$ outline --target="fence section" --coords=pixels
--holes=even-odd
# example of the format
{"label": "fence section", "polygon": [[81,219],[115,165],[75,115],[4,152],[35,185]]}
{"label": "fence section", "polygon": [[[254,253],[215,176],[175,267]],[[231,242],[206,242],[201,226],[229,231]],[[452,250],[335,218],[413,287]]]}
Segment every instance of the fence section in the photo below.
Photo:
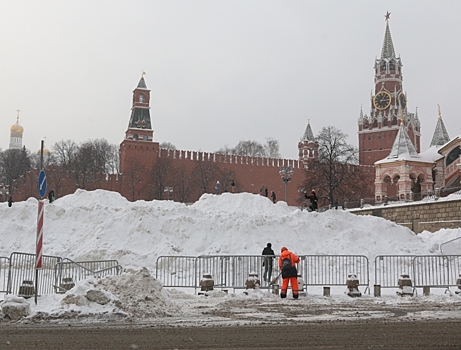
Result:
{"label": "fence section", "polygon": [[75,262],[69,259],[65,259],[56,264],[54,270],[54,284],[53,284],[56,293],[64,293],[75,285],[76,282],[86,279],[91,276],[101,278],[110,275],[119,275],[123,268],[118,264],[117,260],[88,261],[80,262]]}
{"label": "fence section", "polygon": [[456,282],[459,277],[460,272],[461,256],[457,255],[444,255],[440,256],[416,256],[413,260],[414,287],[423,287],[446,288],[447,290],[452,286],[456,286]]}
{"label": "fence section", "polygon": [[196,283],[195,268],[196,258],[195,256],[159,256],[156,261],[156,279],[161,281],[165,287],[185,287],[196,288]]}
{"label": "fence section", "polygon": [[0,293],[7,293],[9,292],[8,287],[8,278],[9,272],[8,274],[10,263],[10,259],[7,257],[0,257]]}
{"label": "fence section", "polygon": [[334,286],[345,285],[347,279],[350,274],[356,275],[361,285],[366,286],[369,290],[369,262],[367,256],[357,255],[304,255],[299,257],[301,261],[300,266],[300,271],[306,286]]}
{"label": "fence section", "polygon": [[413,263],[414,255],[380,255],[375,258],[375,285],[379,285],[383,288],[398,288],[398,281],[401,275],[409,275],[410,279],[413,279]]}
{"label": "fence section", "polygon": [[[13,252],[10,257],[10,261],[8,281],[8,293],[30,296],[35,294],[35,266],[36,258],[35,254],[29,253],[25,253]],[[62,260],[60,257],[46,255],[42,255],[42,268],[38,270],[38,279],[37,294],[42,295],[49,294],[53,294],[54,270],[55,265]]]}
{"label": "fence section", "polygon": [[195,278],[195,287],[197,288],[200,284],[200,279],[206,274],[212,274],[216,286],[235,289],[246,289],[246,284],[245,283],[250,274],[256,273],[261,277],[263,268],[262,263],[265,259],[264,256],[258,255],[207,255],[205,256],[198,256],[196,261]]}

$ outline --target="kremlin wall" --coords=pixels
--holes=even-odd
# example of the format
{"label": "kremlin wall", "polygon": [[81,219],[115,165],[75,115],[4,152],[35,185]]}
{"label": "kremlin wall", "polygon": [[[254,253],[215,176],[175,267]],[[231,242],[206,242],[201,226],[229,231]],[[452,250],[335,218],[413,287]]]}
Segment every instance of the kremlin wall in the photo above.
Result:
{"label": "kremlin wall", "polygon": [[[170,199],[187,203],[196,201],[203,193],[217,193],[215,186],[219,180],[221,192],[246,192],[265,195],[265,188],[269,197],[274,190],[277,200],[284,200],[287,188],[287,205],[298,206],[303,189],[310,193],[312,184],[306,183],[307,178],[316,178],[316,173],[309,169],[310,162],[317,159],[319,146],[309,123],[298,145],[299,159],[282,159],[241,156],[183,150],[160,149],[160,144],[154,140],[154,132],[150,115],[150,93],[143,75],[133,92],[131,114],[125,136],[120,145],[120,174],[86,174],[88,179],[83,186],[76,183],[76,174],[65,172],[57,167],[47,169],[48,188],[54,190],[57,198],[72,193],[79,187],[87,190],[102,189],[119,192],[130,201],[161,199]],[[357,121],[359,165],[350,166],[353,172],[360,168],[361,180],[368,185],[363,185],[360,194],[352,194],[352,184],[340,183],[344,198],[334,198],[340,205],[345,201],[365,199],[374,205],[390,199],[407,201],[423,197],[437,188],[452,191],[459,189],[461,178],[461,137],[450,139],[443,122],[440,110],[437,124],[429,149],[422,152],[420,142],[421,126],[417,111],[413,114],[407,110],[407,95],[403,86],[403,65],[400,57],[396,56],[390,31],[388,12],[381,56],[375,59],[374,72],[374,93],[370,100],[369,116],[361,110]],[[17,179],[12,192],[16,201],[24,200],[30,197],[37,197],[37,169]],[[20,146],[18,130],[22,131],[17,122],[9,145]],[[281,170],[288,168],[292,171],[288,184],[282,181]],[[315,187],[318,196],[326,198],[327,192]],[[330,204],[324,200],[318,204],[322,206]]]}

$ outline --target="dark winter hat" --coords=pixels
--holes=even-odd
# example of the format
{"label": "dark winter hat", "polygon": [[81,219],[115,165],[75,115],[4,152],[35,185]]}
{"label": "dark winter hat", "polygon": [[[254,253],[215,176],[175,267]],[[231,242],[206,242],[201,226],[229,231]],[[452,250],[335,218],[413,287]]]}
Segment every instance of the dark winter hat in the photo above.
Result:
{"label": "dark winter hat", "polygon": [[271,248],[272,244],[271,243],[267,243],[267,247]]}

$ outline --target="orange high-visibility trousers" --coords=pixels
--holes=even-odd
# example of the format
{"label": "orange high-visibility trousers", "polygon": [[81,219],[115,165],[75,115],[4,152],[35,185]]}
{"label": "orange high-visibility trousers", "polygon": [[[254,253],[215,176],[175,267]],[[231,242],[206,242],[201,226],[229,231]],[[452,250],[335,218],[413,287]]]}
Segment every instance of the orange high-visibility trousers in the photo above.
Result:
{"label": "orange high-visibility trousers", "polygon": [[288,278],[283,278],[282,281],[281,296],[285,295],[286,296],[289,283],[291,284],[293,297],[298,297],[299,291],[298,286],[298,282],[297,277],[286,277]]}

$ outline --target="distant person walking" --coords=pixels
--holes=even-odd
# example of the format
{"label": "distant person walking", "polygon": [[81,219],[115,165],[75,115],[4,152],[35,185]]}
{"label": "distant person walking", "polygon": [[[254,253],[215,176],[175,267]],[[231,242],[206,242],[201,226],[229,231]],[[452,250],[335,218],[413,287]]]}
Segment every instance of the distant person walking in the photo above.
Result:
{"label": "distant person walking", "polygon": [[216,183],[215,188],[218,195],[220,194],[221,185],[220,184],[219,179]]}
{"label": "distant person walking", "polygon": [[281,298],[286,298],[289,284],[291,284],[293,298],[297,299],[299,295],[299,290],[297,276],[297,270],[296,266],[300,261],[299,257],[295,254],[287,249],[286,247],[281,247],[281,254],[278,262],[282,275],[282,279]]}
{"label": "distant person walking", "polygon": [[235,189],[235,183],[233,179],[231,182],[231,192],[234,193]]}
{"label": "distant person walking", "polygon": [[267,246],[263,249],[262,254],[264,257],[262,265],[263,265],[264,269],[263,279],[267,282],[271,280],[272,271],[273,265],[273,258],[275,258],[275,254],[271,247],[271,243],[267,243]]}
{"label": "distant person walking", "polygon": [[273,203],[276,203],[276,195],[274,191],[271,191],[271,198]]}
{"label": "distant person walking", "polygon": [[318,198],[314,190],[312,190],[310,196],[311,203],[311,207],[312,211],[317,211],[318,207]]}
{"label": "distant person walking", "polygon": [[10,196],[8,200],[8,207],[11,207],[14,202],[12,196]]}
{"label": "distant person walking", "polygon": [[49,203],[53,203],[55,199],[55,197],[54,190],[50,190],[48,194]]}

